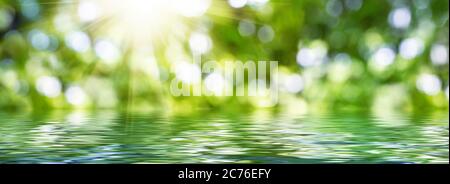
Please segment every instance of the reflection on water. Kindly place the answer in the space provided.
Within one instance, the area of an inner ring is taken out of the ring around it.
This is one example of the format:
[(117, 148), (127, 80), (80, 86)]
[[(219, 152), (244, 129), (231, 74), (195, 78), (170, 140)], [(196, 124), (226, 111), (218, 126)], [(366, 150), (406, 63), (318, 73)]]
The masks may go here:
[(24, 115), (20, 116), (0, 114), (0, 163), (449, 163), (449, 121), (448, 115), (437, 116), (430, 118), (410, 118), (397, 116), (388, 118), (356, 115), (296, 116), (292, 115), (272, 115), (265, 113), (246, 115), (230, 115), (216, 114), (181, 117), (166, 116), (159, 114), (146, 115), (101, 112), (97, 113), (64, 113), (45, 116)]

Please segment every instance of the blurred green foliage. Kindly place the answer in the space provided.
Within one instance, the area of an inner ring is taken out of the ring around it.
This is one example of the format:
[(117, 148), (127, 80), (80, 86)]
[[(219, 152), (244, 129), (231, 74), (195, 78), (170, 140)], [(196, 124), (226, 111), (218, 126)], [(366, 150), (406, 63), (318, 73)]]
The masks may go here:
[[(226, 0), (212, 0), (205, 14), (195, 17), (179, 17), (170, 30), (162, 30), (157, 39), (135, 46), (119, 35), (135, 34), (131, 27), (120, 26), (123, 31), (113, 32), (114, 17), (85, 22), (79, 19), (89, 19), (89, 8), (84, 12), (79, 9), (84, 1), (48, 0), (0, 0), (0, 110), (26, 110), (45, 111), (51, 109), (88, 109), (111, 108), (141, 110), (161, 109), (179, 111), (188, 111), (200, 108), (217, 109), (250, 110), (258, 107), (258, 99), (233, 97), (173, 97), (169, 92), (170, 79), (176, 77), (172, 71), (179, 63), (174, 60), (192, 60), (190, 38), (195, 33), (201, 33), (211, 40), (211, 48), (203, 54), (203, 59), (223, 62), (229, 60), (264, 60), (280, 62), (280, 74), (297, 80), (287, 80), (286, 89), (280, 93), (280, 102), (274, 109), (302, 113), (310, 111), (333, 111), (345, 109), (360, 109), (378, 113), (403, 112), (430, 112), (438, 110), (448, 110), (448, 38), (449, 0), (309, 0), (248, 0), (245, 7), (235, 8), (229, 5), (239, 6)], [(295, 84), (297, 89), (288, 89)]]

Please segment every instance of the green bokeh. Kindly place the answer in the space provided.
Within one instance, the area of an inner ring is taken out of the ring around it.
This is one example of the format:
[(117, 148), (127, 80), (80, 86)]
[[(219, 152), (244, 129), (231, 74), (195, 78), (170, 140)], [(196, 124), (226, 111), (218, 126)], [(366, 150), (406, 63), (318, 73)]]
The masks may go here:
[[(445, 46), (448, 58), (448, 1), (442, 0), (407, 1), (349, 0), (320, 1), (314, 0), (272, 0), (262, 7), (252, 6), (237, 9), (230, 7), (226, 1), (214, 0), (205, 15), (195, 18), (184, 18), (179, 21), (187, 29), (171, 31), (152, 46), (151, 56), (156, 59), (156, 65), (149, 65), (146, 73), (140, 64), (147, 56), (140, 56), (140, 48), (132, 47), (122, 42), (116, 43), (120, 50), (119, 62), (113, 66), (105, 64), (93, 49), (97, 40), (106, 36), (101, 34), (103, 23), (93, 24), (82, 23), (77, 18), (78, 1), (34, 0), (9, 1), (1, 0), (0, 5), (0, 110), (11, 111), (44, 111), (52, 109), (94, 109), (107, 108), (138, 111), (155, 110), (191, 111), (197, 109), (220, 109), (240, 111), (260, 108), (257, 104), (258, 99), (234, 97), (174, 97), (169, 92), (170, 81), (175, 76), (170, 72), (177, 63), (171, 58), (191, 59), (188, 38), (181, 38), (177, 35), (188, 36), (200, 30), (211, 37), (213, 45), (212, 50), (203, 56), (203, 60), (215, 60), (221, 62), (228, 60), (267, 60), (280, 62), (280, 71), (286, 75), (300, 74), (305, 85), (303, 90), (297, 93), (281, 92), (279, 104), (273, 110), (309, 112), (321, 111), (360, 110), (378, 113), (405, 112), (424, 113), (448, 110), (448, 98), (445, 91), (448, 87), (448, 60), (442, 64), (432, 63), (431, 54), (436, 45)], [(301, 66), (297, 62), (297, 54), (304, 48), (324, 48), (326, 52), (325, 63), (310, 67)], [(37, 91), (37, 82), (41, 76), (52, 76), (61, 82), (61, 94), (50, 98)], [(74, 31), (81, 31), (87, 34), (91, 40), (90, 47), (86, 52), (76, 52), (67, 45), (67, 35)], [(390, 48), (396, 55), (392, 63), (381, 69), (371, 66), (376, 51), (383, 47)], [(404, 59), (400, 45), (408, 38), (419, 39), (423, 45), (416, 57)], [(72, 105), (65, 96), (70, 86), (80, 86), (87, 95), (87, 103), (81, 106)], [(406, 28), (395, 28), (389, 21), (394, 11), (402, 8), (410, 11), (411, 21)], [(425, 74), (437, 77), (441, 85), (432, 94), (419, 90), (417, 82)], [(238, 30), (243, 20), (249, 20), (256, 32), (246, 37)], [(258, 35), (264, 27), (272, 29), (275, 37), (266, 43)], [(32, 43), (32, 34), (43, 34), (46, 40), (44, 49)], [(68, 28), (63, 28), (61, 23), (54, 23), (69, 15)]]

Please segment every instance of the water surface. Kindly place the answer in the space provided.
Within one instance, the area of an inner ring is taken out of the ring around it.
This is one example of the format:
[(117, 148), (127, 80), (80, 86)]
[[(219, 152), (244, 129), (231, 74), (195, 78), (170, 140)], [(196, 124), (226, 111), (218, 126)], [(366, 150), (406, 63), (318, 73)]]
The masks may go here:
[(188, 116), (170, 116), (162, 114), (129, 114), (109, 112), (85, 113), (79, 111), (69, 113), (49, 113), (49, 115), (22, 115), (0, 114), (0, 163), (449, 163), (449, 119), (447, 114), (423, 117), (399, 116), (380, 117), (354, 114), (346, 115), (275, 115), (268, 113), (233, 114), (231, 115), (216, 113)]

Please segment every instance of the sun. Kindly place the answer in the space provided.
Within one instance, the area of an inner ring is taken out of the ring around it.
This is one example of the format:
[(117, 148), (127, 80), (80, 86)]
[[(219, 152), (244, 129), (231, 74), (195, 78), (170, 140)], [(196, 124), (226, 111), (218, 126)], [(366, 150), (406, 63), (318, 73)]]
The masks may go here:
[(135, 27), (139, 26), (139, 27), (148, 25), (150, 27), (156, 26), (161, 24), (169, 18), (172, 14), (169, 1), (159, 0), (104, 0), (100, 0), (103, 2), (103, 6), (107, 8), (108, 13), (118, 19), (118, 21), (127, 25)]
[(174, 25), (185, 24), (186, 18), (193, 18), (202, 16), (208, 9), (212, 0), (80, 0), (78, 7), (78, 14), (83, 20), (95, 25), (97, 33), (102, 34), (113, 35), (113, 37), (119, 37), (124, 41), (138, 43), (153, 41), (161, 38), (172, 31), (182, 31), (173, 27)]
[(189, 25), (190, 21), (205, 15), (212, 5), (213, 0), (80, 0), (78, 6), (78, 14), (82, 19), (95, 27), (95, 33), (99, 35), (107, 35), (118, 39), (122, 42), (126, 42), (134, 44), (140, 44), (154, 42), (161, 39), (170, 34), (175, 32), (179, 33), (185, 31), (181, 25)]
[(132, 44), (140, 44), (154, 41), (159, 38), (169, 30), (177, 18), (178, 18), (169, 1), (161, 0), (91, 0), (99, 7), (101, 14), (97, 24), (101, 24), (100, 28), (98, 32), (120, 39), (121, 41), (128, 42)]

